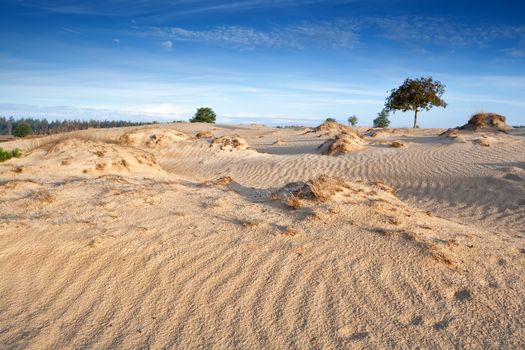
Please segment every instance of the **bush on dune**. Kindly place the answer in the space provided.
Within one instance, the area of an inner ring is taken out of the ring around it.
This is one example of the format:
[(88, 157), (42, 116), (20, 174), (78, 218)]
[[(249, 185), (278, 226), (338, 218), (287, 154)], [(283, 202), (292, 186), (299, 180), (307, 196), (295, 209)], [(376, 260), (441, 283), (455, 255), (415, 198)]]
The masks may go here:
[(21, 153), (19, 149), (17, 148), (10, 151), (4, 150), (1, 147), (0, 149), (0, 162), (2, 162), (15, 157), (17, 158), (21, 156)]

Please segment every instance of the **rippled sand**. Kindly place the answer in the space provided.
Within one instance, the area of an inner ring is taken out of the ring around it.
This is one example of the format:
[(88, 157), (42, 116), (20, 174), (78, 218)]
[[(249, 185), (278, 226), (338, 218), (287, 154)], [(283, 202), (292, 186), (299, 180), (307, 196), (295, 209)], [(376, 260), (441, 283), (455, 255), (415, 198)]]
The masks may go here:
[[(86, 131), (43, 138), (1, 143), (2, 148), (21, 147), (24, 157), (0, 163), (0, 342), (2, 348), (56, 349), (61, 348), (412, 348), (525, 348), (525, 131), (511, 130), (509, 134), (467, 133), (457, 140), (438, 136), (443, 129), (397, 129), (363, 137), (362, 148), (340, 156), (322, 155), (318, 147), (333, 135), (301, 128), (277, 129), (260, 126), (175, 124), (167, 126)], [(325, 197), (282, 197), (288, 183), (313, 181), (323, 174), (333, 180), (333, 191)], [(405, 147), (393, 148), (392, 141), (400, 141)], [(209, 131), (211, 135), (194, 138), (201, 131)]]

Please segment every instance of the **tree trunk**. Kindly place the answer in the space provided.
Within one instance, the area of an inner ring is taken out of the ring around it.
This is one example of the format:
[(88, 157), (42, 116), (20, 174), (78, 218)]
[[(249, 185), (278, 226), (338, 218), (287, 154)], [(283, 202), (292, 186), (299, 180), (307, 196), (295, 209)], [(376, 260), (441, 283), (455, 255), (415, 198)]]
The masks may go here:
[(415, 109), (415, 113), (414, 120), (413, 128), (416, 128), (417, 126), (417, 119), (418, 109)]

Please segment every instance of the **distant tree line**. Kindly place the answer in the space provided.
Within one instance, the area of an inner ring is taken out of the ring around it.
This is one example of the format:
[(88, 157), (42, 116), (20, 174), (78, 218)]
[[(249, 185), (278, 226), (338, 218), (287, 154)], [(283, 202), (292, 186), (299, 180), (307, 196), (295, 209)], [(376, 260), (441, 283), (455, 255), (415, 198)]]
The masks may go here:
[(97, 120), (91, 120), (87, 121), (81, 120), (77, 120), (49, 121), (45, 119), (25, 118), (19, 119), (0, 117), (0, 135), (13, 135), (14, 130), (21, 124), (28, 124), (33, 134), (52, 134), (86, 129), (91, 128), (107, 128), (145, 125), (154, 124), (157, 122), (138, 122), (105, 120), (101, 121)]

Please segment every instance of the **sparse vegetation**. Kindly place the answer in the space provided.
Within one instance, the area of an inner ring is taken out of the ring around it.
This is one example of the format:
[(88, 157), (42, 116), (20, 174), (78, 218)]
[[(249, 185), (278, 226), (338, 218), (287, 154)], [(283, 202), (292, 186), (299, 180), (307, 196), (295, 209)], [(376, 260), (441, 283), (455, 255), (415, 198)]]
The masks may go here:
[(337, 121), (336, 119), (329, 117), (325, 119), (325, 123), (329, 123), (331, 122), (336, 123)]
[(376, 128), (386, 128), (390, 125), (390, 121), (388, 117), (389, 113), (387, 109), (383, 109), (382, 111), (378, 113), (378, 117), (373, 120), (373, 126)]
[(445, 86), (440, 82), (431, 77), (425, 78), (424, 77), (417, 79), (413, 79), (407, 78), (401, 86), (396, 89), (391, 90), (391, 94), (387, 99), (385, 105), (386, 110), (395, 112), (397, 109), (403, 112), (414, 111), (414, 120), (413, 127), (417, 128), (417, 122), (418, 112), (424, 109), (428, 111), (433, 107), (446, 107), (447, 104), (441, 97), (445, 91)]
[(216, 119), (216, 115), (214, 111), (211, 108), (207, 107), (201, 107), (203, 108), (198, 108), (193, 118), (190, 119), (190, 122), (193, 123), (199, 122), (202, 123), (215, 123)]
[(17, 148), (14, 149), (10, 151), (5, 150), (1, 148), (0, 149), (0, 162), (2, 162), (12, 158), (17, 158), (21, 156), (21, 153), (19, 149)]
[(348, 118), (348, 123), (353, 127), (355, 127), (356, 126), (358, 122), (358, 118), (354, 115), (353, 115), (349, 117)]

